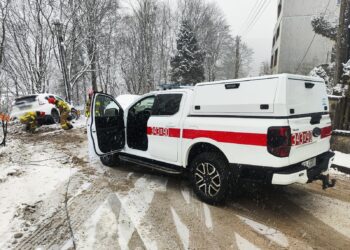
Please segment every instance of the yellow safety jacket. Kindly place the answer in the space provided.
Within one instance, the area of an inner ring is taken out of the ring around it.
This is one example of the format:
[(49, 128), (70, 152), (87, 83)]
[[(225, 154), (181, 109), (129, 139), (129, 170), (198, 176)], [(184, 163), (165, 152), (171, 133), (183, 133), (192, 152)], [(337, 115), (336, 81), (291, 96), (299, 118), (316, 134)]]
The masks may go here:
[(37, 115), (35, 111), (30, 111), (32, 112), (28, 112), (23, 115), (19, 117), (20, 122), (23, 124), (33, 121), (35, 121), (37, 117)]
[(57, 99), (55, 104), (58, 109), (59, 109), (60, 113), (65, 112), (69, 112), (71, 111), (70, 108), (66, 102), (58, 100)]

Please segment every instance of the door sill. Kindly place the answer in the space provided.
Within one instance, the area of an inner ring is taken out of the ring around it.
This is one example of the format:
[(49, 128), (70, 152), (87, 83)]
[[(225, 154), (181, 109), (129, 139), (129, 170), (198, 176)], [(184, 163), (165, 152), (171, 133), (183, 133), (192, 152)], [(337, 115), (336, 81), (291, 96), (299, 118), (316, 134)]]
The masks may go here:
[(120, 153), (119, 156), (120, 160), (132, 163), (146, 167), (150, 169), (157, 170), (157, 171), (169, 174), (180, 175), (184, 172), (184, 168), (174, 165), (154, 160), (142, 157), (132, 155), (124, 153)]

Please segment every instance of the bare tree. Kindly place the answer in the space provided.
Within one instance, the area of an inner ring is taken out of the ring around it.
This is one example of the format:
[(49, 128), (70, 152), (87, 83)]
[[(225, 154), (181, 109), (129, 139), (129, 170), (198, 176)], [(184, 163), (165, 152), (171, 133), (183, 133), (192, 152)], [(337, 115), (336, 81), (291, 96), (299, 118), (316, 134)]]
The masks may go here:
[(3, 61), (3, 57), (5, 48), (6, 32), (6, 23), (8, 15), (8, 11), (10, 2), (10, 0), (7, 0), (3, 2), (0, 2), (0, 16), (1, 21), (0, 45), (0, 68), (1, 66)]
[(222, 12), (215, 3), (207, 3), (201, 0), (182, 0), (179, 4), (179, 11), (182, 15), (182, 19), (189, 20), (194, 29), (194, 33), (198, 34), (198, 39), (200, 46), (205, 54), (205, 76), (207, 81), (216, 81), (219, 61), (224, 57), (226, 52), (225, 47), (228, 46), (232, 38), (230, 34), (230, 28)]
[(260, 70), (259, 74), (260, 76), (269, 75), (271, 74), (271, 70), (270, 63), (267, 61), (263, 61), (265, 62), (262, 62), (260, 66)]
[(50, 77), (51, 61), (53, 48), (53, 44), (50, 31), (45, 20), (44, 15), (50, 17), (53, 12), (53, 7), (49, 0), (29, 0), (21, 2), (17, 2), (15, 7), (10, 9), (7, 23), (8, 37), (8, 53), (5, 54), (7, 71), (10, 71), (12, 75), (15, 75), (16, 81), (23, 85), (27, 93), (38, 93), (46, 91)]
[(122, 53), (120, 54), (121, 62), (121, 71), (126, 84), (127, 89), (130, 93), (134, 93), (138, 94), (145, 93), (155, 88), (155, 66), (157, 46), (156, 39), (157, 35), (156, 31), (157, 15), (158, 11), (156, 2), (152, 0), (137, 0), (137, 7), (133, 7), (133, 13), (123, 18), (124, 31), (121, 35), (120, 42), (123, 46)]
[(252, 59), (253, 51), (243, 42), (239, 36), (237, 36), (231, 41), (230, 45), (226, 48), (227, 52), (224, 57), (220, 69), (220, 79), (234, 79), (249, 76), (250, 66)]

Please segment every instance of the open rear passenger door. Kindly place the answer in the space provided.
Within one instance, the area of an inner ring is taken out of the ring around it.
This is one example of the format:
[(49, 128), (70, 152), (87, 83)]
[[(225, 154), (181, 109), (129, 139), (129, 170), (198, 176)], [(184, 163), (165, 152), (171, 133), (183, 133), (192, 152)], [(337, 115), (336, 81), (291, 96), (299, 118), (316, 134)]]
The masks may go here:
[(88, 130), (89, 136), (96, 154), (99, 156), (102, 156), (108, 154), (112, 154), (117, 152), (124, 148), (125, 144), (125, 132), (124, 113), (122, 108), (116, 100), (111, 96), (106, 94), (100, 93), (95, 93), (92, 98), (90, 110), (89, 126)]

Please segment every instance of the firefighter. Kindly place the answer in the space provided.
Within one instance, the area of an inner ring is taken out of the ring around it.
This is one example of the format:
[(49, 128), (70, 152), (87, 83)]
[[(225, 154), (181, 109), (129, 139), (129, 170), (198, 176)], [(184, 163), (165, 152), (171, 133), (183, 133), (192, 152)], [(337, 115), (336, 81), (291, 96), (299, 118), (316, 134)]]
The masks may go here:
[(37, 128), (39, 127), (38, 118), (46, 116), (44, 112), (34, 111), (30, 111), (32, 112), (28, 112), (23, 115), (19, 117), (20, 122), (25, 125), (26, 125), (25, 129), (29, 132), (34, 133), (36, 129)]
[(62, 129), (67, 130), (69, 130), (73, 128), (73, 127), (69, 121), (70, 113), (70, 108), (66, 102), (60, 100), (56, 100), (56, 99), (52, 97), (48, 99), (48, 102), (55, 105), (58, 108), (60, 112), (60, 122)]
[(86, 103), (85, 112), (85, 116), (88, 117), (90, 116), (90, 112), (92, 97), (94, 93), (92, 89), (91, 88), (88, 92), (88, 98)]
[[(91, 88), (88, 92), (88, 99), (86, 103), (85, 110), (85, 115), (87, 118), (90, 117), (90, 112), (92, 99), (94, 92)], [(100, 116), (101, 102), (97, 100), (95, 103), (95, 114), (96, 116)]]

